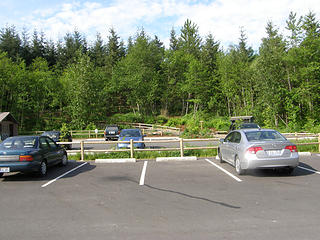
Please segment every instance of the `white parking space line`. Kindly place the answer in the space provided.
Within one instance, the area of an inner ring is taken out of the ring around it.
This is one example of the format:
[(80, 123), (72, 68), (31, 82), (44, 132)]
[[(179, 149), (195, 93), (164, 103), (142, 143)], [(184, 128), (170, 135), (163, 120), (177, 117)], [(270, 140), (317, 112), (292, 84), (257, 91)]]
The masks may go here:
[(84, 163), (76, 167), (65, 173), (54, 179), (50, 181), (45, 184), (44, 184), (40, 187), (44, 187), (43, 188), (53, 183), (59, 179), (70, 173), (83, 166), (89, 163), (87, 162)]
[(239, 182), (242, 182), (242, 180), (237, 177), (226, 170), (213, 162), (208, 159), (205, 159), (205, 160), (216, 167), (220, 170), (222, 171), (234, 179)]
[(310, 169), (299, 166), (298, 167), (298, 168), (308, 171), (318, 174), (320, 174), (320, 172), (318, 171), (317, 171)]
[(144, 185), (145, 178), (147, 165), (148, 162), (146, 161), (144, 161), (144, 163), (140, 179), (140, 181), (139, 185)]

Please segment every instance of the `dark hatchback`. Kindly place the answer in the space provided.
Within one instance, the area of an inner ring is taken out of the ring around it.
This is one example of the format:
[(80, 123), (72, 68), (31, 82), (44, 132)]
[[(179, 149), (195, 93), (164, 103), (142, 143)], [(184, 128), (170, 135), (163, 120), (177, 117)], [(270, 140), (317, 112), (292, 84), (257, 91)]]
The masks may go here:
[[(62, 140), (61, 136), (61, 132), (59, 131), (46, 131), (42, 133), (41, 136), (47, 136), (49, 137), (56, 142), (72, 142), (72, 138), (70, 134), (67, 134)], [(72, 144), (65, 144), (61, 146), (64, 147), (68, 150), (71, 150), (72, 148)]]
[(120, 130), (119, 126), (115, 125), (107, 125), (104, 131), (104, 137), (106, 141), (111, 140), (118, 140), (120, 132)]
[(0, 177), (5, 173), (16, 172), (37, 172), (41, 176), (46, 175), (48, 167), (59, 164), (63, 166), (67, 165), (68, 161), (66, 150), (62, 147), (58, 145), (50, 138), (46, 136), (16, 136), (5, 139), (0, 145)]

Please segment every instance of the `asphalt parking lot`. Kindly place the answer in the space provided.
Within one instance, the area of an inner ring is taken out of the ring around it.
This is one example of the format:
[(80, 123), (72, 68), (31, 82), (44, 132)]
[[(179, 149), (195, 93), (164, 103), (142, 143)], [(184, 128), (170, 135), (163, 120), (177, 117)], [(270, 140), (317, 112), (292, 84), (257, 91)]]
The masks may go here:
[(97, 164), (90, 162), (71, 162), (65, 167), (55, 167), (50, 169), (47, 176), (43, 178), (21, 174), (9, 174), (0, 179), (1, 196), (0, 201), (1, 213), (0, 240), (11, 239), (92, 239), (189, 239), (319, 239), (318, 227), (320, 220), (320, 193), (319, 189), (320, 179), (320, 155), (300, 156), (300, 166), (289, 176), (282, 172), (254, 170), (243, 176), (236, 176), (234, 168), (226, 163), (222, 164), (212, 158), (180, 162), (170, 162), (140, 161), (136, 163), (104, 164)]

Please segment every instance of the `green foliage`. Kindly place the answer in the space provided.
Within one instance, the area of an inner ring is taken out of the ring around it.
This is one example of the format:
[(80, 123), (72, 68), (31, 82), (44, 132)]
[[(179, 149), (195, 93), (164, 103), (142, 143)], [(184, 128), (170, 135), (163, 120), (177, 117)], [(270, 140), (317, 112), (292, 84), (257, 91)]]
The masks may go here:
[[(291, 12), (287, 21), (288, 36), (281, 35), (282, 30), (277, 28), (271, 21), (266, 24), (266, 33), (256, 53), (247, 44), (246, 32), (241, 28), (238, 44), (232, 45), (224, 51), (211, 34), (202, 39), (197, 25), (188, 19), (181, 28), (178, 36), (174, 30), (171, 31), (169, 50), (165, 48), (157, 36), (150, 38), (143, 29), (134, 36), (129, 38), (127, 47), (112, 28), (106, 43), (99, 33), (92, 46), (88, 46), (85, 36), (76, 31), (69, 33), (58, 43), (49, 42), (43, 33), (35, 30), (31, 36), (25, 31), (19, 36), (14, 26), (0, 29), (0, 111), (10, 111), (18, 121), (21, 130), (57, 129), (64, 122), (68, 122), (70, 129), (79, 129), (92, 128), (106, 123), (115, 124), (121, 122), (138, 122), (183, 127), (187, 136), (210, 136), (214, 130), (227, 130), (229, 126), (229, 117), (236, 115), (254, 115), (257, 123), (265, 127), (275, 128), (293, 131), (319, 131), (320, 114), (320, 24), (313, 11), (301, 17)], [(168, 116), (179, 116), (174, 119)], [(203, 120), (203, 128), (199, 127)]]
[(60, 139), (65, 140), (63, 139), (68, 139), (69, 135), (70, 137), (70, 132), (67, 124), (65, 123), (63, 123), (60, 129)]
[(93, 130), (97, 129), (97, 126), (92, 122), (90, 122), (86, 127), (85, 131), (86, 130)]

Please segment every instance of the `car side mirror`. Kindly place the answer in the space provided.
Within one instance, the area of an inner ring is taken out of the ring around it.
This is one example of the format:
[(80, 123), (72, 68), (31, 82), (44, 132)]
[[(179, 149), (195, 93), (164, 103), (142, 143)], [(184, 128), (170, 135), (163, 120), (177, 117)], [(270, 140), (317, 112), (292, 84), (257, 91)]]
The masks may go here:
[(225, 142), (223, 138), (222, 137), (219, 141), (221, 142), (219, 143), (224, 143)]

